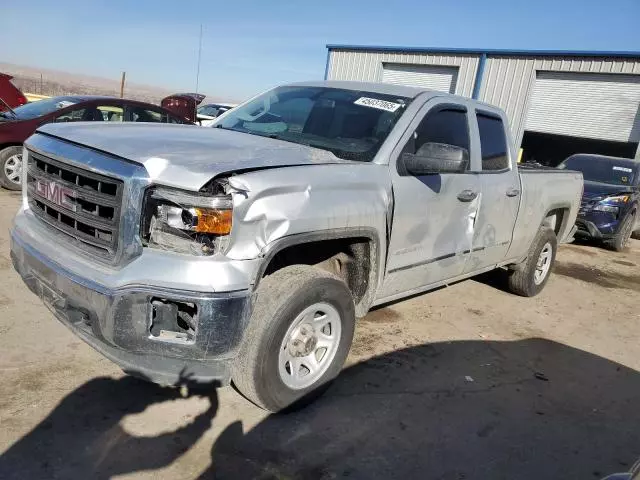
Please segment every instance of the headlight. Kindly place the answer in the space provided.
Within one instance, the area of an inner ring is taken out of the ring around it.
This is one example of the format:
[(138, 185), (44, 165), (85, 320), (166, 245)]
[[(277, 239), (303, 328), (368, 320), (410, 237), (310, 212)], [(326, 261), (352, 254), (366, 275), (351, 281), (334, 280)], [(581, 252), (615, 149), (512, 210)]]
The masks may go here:
[(158, 187), (148, 191), (145, 200), (144, 212), (142, 226), (142, 234), (143, 244), (148, 247), (196, 255), (211, 255), (222, 248), (223, 239), (230, 233), (232, 224), (232, 200), (231, 195), (209, 195), (185, 192)]
[(625, 203), (629, 201), (630, 197), (629, 195), (620, 195), (618, 196), (613, 196), (602, 199), (594, 208), (595, 211), (607, 212), (616, 214), (620, 211), (618, 205)]
[(630, 196), (628, 195), (621, 195), (617, 196), (614, 196), (608, 197), (602, 200), (601, 203), (619, 204), (628, 202), (630, 200)]
[(613, 213), (617, 214), (619, 211), (619, 207), (613, 205), (601, 204), (597, 204), (594, 208), (595, 211), (597, 211)]

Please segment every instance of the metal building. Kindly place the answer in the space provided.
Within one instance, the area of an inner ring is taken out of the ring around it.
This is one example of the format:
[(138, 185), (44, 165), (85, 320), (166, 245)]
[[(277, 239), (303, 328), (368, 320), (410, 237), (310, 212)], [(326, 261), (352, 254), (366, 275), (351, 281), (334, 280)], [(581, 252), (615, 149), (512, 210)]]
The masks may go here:
[(499, 106), (507, 112), (515, 142), (521, 146), (524, 161), (536, 161), (553, 165), (573, 153), (598, 153), (640, 159), (640, 52), (530, 51), (454, 49), (328, 45), (325, 79), (384, 82), (420, 86), (471, 97)]

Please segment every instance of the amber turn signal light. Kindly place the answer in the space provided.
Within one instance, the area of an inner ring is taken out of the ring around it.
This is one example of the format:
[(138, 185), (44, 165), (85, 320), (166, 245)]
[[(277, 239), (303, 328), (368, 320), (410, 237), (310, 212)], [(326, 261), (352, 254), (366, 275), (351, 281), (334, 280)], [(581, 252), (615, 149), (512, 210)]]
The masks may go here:
[(226, 235), (230, 233), (232, 225), (232, 210), (228, 210), (199, 208), (194, 208), (195, 217), (197, 218), (197, 222), (194, 226), (194, 231), (200, 233), (204, 233), (220, 235)]

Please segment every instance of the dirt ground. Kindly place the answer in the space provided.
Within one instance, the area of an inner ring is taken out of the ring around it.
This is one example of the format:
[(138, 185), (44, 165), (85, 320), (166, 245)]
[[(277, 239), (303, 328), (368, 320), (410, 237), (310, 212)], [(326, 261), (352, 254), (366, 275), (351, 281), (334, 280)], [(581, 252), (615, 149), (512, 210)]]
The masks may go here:
[(616, 471), (626, 471), (640, 453), (640, 241), (633, 241), (627, 251), (617, 254), (592, 245), (562, 246), (554, 273), (542, 295), (529, 300), (504, 292), (500, 275), (490, 274), (373, 311), (358, 324), (355, 344), (344, 372), (321, 400), (304, 410), (290, 415), (269, 415), (248, 403), (230, 388), (198, 392), (183, 399), (175, 389), (162, 388), (122, 375), (118, 368), (75, 337), (51, 315), (25, 287), (10, 265), (8, 227), (19, 202), (19, 196), (0, 190), (0, 453), (0, 479), (150, 478), (378, 479), (594, 479)]

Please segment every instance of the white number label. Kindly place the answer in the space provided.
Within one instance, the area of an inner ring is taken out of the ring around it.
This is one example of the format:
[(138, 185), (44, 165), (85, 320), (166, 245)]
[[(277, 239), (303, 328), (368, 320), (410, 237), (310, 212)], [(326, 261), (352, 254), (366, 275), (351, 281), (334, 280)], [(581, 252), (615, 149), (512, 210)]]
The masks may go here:
[(391, 112), (395, 112), (402, 104), (366, 97), (361, 97), (353, 103), (355, 104), (378, 109)]
[(613, 167), (613, 170), (621, 171), (631, 173), (633, 170), (630, 168), (615, 166)]

